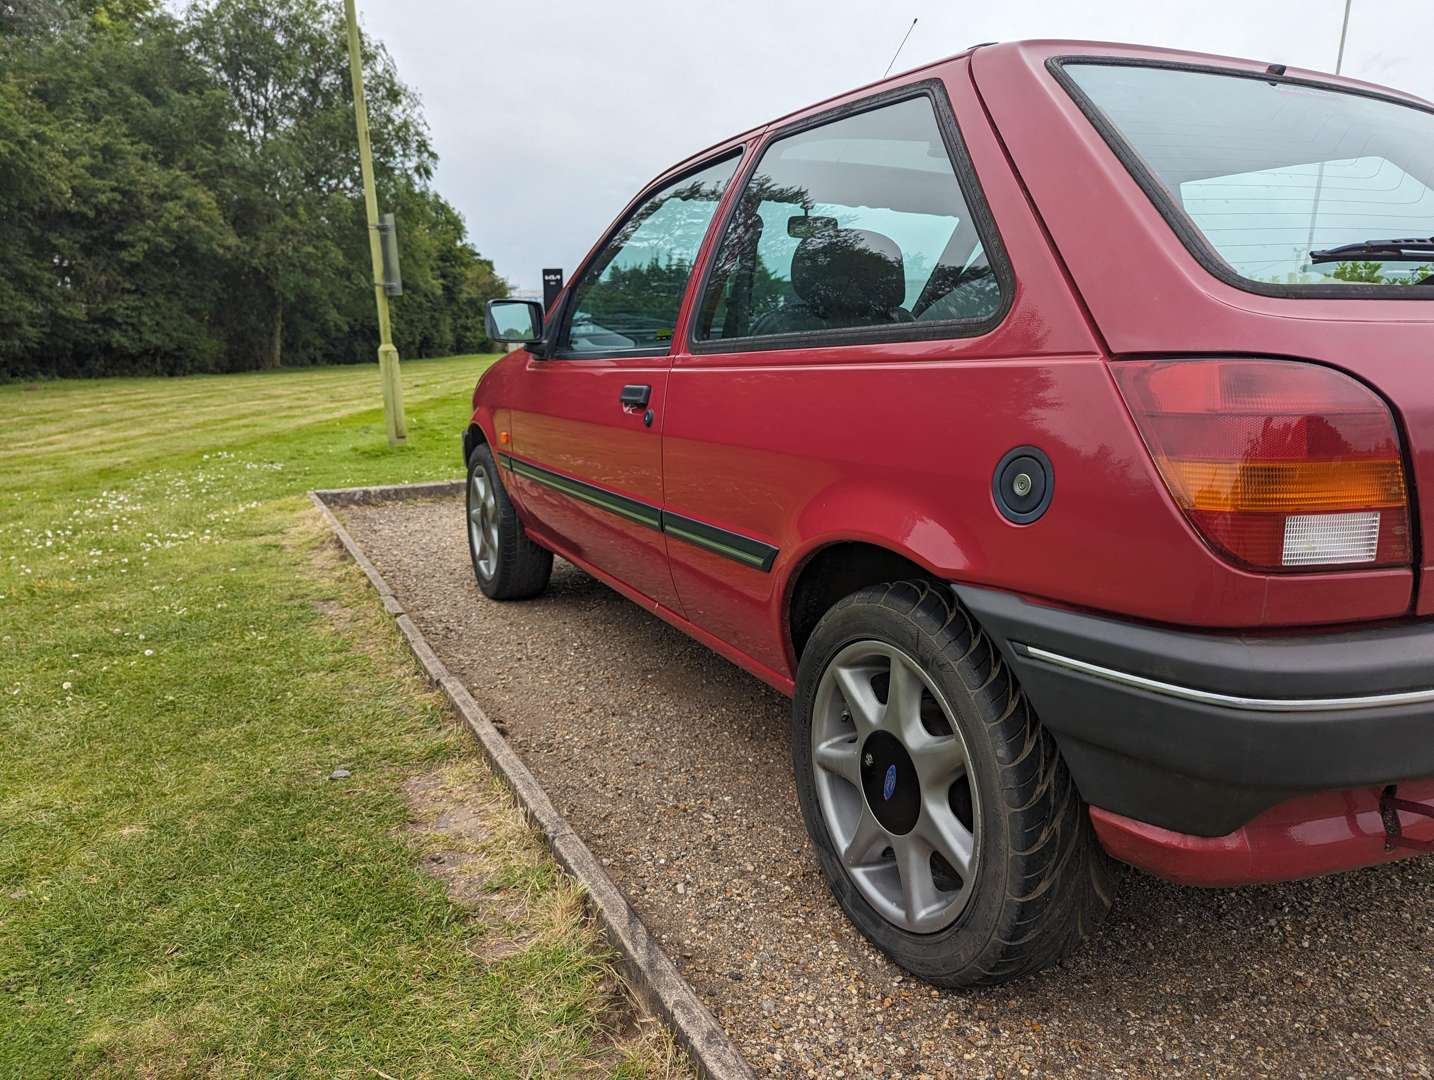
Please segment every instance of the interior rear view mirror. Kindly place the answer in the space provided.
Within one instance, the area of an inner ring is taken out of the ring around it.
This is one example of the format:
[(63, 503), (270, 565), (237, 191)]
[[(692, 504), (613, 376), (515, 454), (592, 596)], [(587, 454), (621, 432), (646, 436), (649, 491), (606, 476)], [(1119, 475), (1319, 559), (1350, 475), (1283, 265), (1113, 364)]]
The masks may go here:
[(838, 222), (835, 217), (802, 215), (789, 218), (787, 224), (787, 231), (790, 238), (803, 239), (838, 228)]

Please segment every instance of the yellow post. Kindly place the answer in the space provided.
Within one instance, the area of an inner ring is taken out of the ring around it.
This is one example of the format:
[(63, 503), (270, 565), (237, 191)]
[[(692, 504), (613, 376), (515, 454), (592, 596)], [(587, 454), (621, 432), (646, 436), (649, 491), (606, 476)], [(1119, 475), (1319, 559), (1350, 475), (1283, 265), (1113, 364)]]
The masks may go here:
[(378, 210), (367, 115), (363, 88), (361, 47), (354, 0), (345, 0), (348, 42), (356, 121), (380, 340), (378, 355), (382, 385), (386, 426), (389, 445), (394, 447), (406, 442), (406, 428), (399, 371), (399, 354), (393, 343), (387, 295), (385, 291)]

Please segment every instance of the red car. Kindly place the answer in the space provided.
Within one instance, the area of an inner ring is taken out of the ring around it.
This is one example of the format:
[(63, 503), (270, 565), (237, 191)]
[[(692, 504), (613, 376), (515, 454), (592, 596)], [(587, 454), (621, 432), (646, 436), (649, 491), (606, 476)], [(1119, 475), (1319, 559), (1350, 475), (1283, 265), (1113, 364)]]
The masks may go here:
[(1036, 42), (983, 47), (797, 112), (690, 157), (648, 185), (595, 247), (551, 311), (521, 300), (490, 304), (491, 336), (521, 345), (479, 380), (466, 441), (471, 549), (479, 586), (496, 600), (531, 596), (545, 588), (555, 552), (793, 698), (792, 749), (802, 813), (833, 895), (860, 929), (903, 967), (942, 986), (997, 983), (1053, 962), (1097, 926), (1112, 900), (1107, 855), (1180, 883), (1226, 886), (1326, 873), (1429, 850), (1434, 837), (1434, 558), (1421, 539), (1433, 530), (1434, 431), (1434, 105), (1397, 91), (1279, 65), (1108, 44)]

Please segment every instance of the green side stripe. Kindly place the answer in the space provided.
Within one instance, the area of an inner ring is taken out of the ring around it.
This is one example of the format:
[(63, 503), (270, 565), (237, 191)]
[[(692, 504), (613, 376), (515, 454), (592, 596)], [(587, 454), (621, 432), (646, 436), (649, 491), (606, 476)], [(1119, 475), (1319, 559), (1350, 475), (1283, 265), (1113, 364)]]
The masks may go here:
[(735, 541), (755, 546), (761, 549), (759, 554), (674, 522), (673, 517), (654, 507), (563, 476), (500, 453), (499, 458), (501, 465), (518, 474), (574, 498), (649, 528), (656, 529), (693, 545), (713, 552), (764, 572), (768, 572), (778, 550), (758, 541), (694, 521), (692, 525), (700, 525), (704, 530), (729, 536)]
[(702, 547), (758, 568), (764, 568), (765, 558), (741, 550), (707, 537), (690, 532), (669, 522), (664, 522), (664, 531), (697, 546)]
[(599, 507), (624, 518), (654, 529), (661, 528), (658, 513), (655, 509), (650, 510), (639, 503), (629, 501), (534, 467), (520, 461), (510, 459), (510, 468), (519, 474), (580, 500)]

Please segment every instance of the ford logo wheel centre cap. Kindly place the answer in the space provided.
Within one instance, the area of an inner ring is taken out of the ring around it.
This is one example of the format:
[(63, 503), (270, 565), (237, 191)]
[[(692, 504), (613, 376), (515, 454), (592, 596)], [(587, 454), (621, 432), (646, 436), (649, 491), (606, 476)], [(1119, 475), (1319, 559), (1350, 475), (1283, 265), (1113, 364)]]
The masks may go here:
[(877, 731), (868, 736), (862, 749), (861, 768), (861, 784), (867, 805), (881, 827), (892, 835), (904, 835), (914, 828), (921, 813), (921, 782), (910, 756), (900, 741), (889, 732)]

